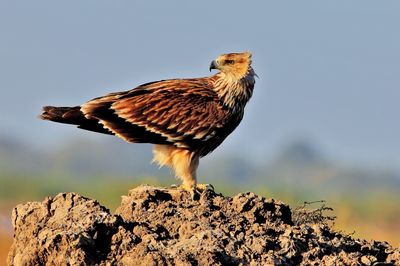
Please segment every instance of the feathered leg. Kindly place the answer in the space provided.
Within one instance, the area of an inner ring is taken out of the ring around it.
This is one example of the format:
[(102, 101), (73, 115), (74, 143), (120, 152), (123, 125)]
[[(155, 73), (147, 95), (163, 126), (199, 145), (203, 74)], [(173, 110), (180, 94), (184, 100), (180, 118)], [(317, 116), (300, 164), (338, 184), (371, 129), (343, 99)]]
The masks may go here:
[(192, 196), (196, 193), (197, 181), (196, 171), (198, 167), (199, 163), (199, 156), (192, 152), (188, 150), (177, 148), (171, 145), (155, 145), (153, 150), (154, 156), (153, 162), (154, 160), (161, 166), (169, 166), (174, 170), (175, 174), (178, 178), (182, 179), (182, 183), (181, 188), (185, 190), (190, 192)]

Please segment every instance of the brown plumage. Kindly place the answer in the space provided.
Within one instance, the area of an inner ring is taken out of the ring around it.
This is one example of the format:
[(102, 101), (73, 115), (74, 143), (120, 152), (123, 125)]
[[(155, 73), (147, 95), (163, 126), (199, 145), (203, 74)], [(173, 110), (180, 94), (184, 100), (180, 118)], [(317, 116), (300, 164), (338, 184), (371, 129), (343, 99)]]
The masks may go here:
[(130, 143), (154, 143), (154, 160), (161, 166), (165, 165), (174, 169), (176, 176), (183, 180), (182, 188), (193, 192), (202, 185), (197, 185), (196, 172), (200, 157), (204, 156), (213, 151), (238, 125), (243, 117), (245, 105), (252, 95), (256, 75), (251, 66), (251, 56), (250, 52), (225, 54), (220, 56), (210, 64), (210, 69), (221, 70), (215, 75), (203, 78), (163, 80), (144, 84), (128, 91), (113, 93), (93, 99), (80, 106), (72, 107), (43, 107), (41, 119), (76, 125), (80, 128), (101, 133), (115, 135)]

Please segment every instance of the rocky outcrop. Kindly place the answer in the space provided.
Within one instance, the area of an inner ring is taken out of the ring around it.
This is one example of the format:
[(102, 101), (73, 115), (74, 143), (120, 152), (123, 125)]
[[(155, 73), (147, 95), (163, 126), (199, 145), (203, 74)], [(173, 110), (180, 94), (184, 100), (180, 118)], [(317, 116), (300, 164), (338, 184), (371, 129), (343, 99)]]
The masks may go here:
[(13, 211), (14, 240), (7, 261), (9, 265), (272, 265), (360, 265), (398, 265), (400, 256), (399, 249), (392, 248), (387, 242), (371, 242), (355, 239), (342, 233), (336, 232), (323, 222), (309, 222), (303, 218), (301, 223), (294, 223), (290, 207), (280, 202), (258, 196), (252, 193), (239, 194), (232, 198), (220, 195), (211, 190), (207, 190), (202, 193), (199, 200), (192, 200), (190, 195), (177, 189), (156, 188), (149, 186), (140, 186), (128, 192), (114, 215), (94, 200), (72, 193), (65, 193), (50, 197), (41, 202), (31, 202), (17, 206)]

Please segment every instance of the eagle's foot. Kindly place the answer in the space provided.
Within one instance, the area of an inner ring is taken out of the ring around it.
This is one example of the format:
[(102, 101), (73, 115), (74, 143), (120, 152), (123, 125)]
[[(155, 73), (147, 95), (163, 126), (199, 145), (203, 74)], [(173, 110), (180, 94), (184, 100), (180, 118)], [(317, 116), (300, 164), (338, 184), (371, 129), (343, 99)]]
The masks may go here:
[(200, 195), (196, 188), (196, 186), (185, 184), (183, 184), (178, 187), (178, 188), (184, 191), (189, 192), (189, 195), (190, 193), (192, 199), (194, 200), (198, 200), (200, 197)]
[(197, 190), (201, 192), (203, 192), (207, 190), (211, 190), (214, 191), (214, 189), (213, 185), (209, 184), (197, 184), (196, 187)]
[[(194, 186), (192, 186), (185, 184), (183, 184), (177, 188), (189, 192), (193, 200), (199, 200), (202, 193), (207, 190), (211, 190), (214, 191), (214, 187), (210, 184), (198, 184)], [(172, 185), (172, 187), (176, 187), (176, 185)]]

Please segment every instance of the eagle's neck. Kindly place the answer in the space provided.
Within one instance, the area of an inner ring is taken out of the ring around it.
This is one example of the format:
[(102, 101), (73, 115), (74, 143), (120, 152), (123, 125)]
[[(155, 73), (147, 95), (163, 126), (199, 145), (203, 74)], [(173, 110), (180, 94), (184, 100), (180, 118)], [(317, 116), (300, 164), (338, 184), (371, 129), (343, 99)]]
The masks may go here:
[(214, 88), (225, 107), (236, 109), (238, 108), (242, 110), (251, 97), (253, 92), (255, 81), (255, 77), (256, 75), (253, 69), (250, 67), (247, 73), (243, 77), (237, 78), (235, 76), (231, 75), (221, 72), (213, 76), (213, 80)]

